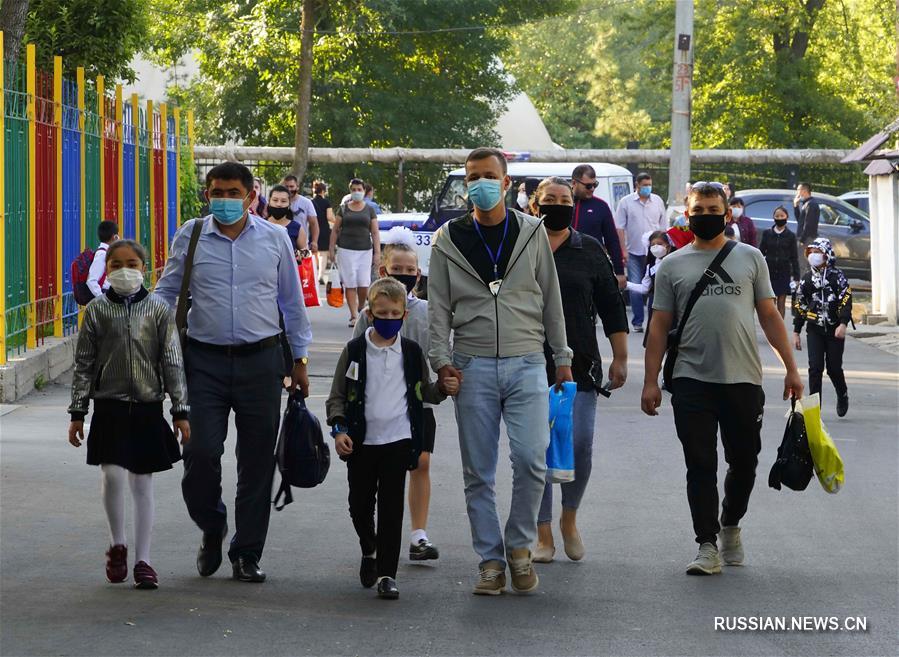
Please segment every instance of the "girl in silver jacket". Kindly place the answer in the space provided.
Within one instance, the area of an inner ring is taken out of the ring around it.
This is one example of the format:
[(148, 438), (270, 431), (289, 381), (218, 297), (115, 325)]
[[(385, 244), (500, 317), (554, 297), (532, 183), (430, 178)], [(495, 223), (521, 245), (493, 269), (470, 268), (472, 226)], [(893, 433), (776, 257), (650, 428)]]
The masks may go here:
[[(107, 552), (106, 575), (111, 583), (125, 582), (128, 572), (125, 527), (125, 481), (130, 485), (134, 508), (135, 542), (134, 587), (141, 589), (158, 588), (158, 578), (150, 563), (149, 552), (154, 511), (153, 504), (152, 473), (170, 469), (181, 457), (176, 434), (180, 434), (182, 445), (189, 439), (190, 433), (184, 364), (176, 329), (168, 306), (143, 286), (147, 255), (143, 247), (133, 240), (118, 240), (108, 248), (106, 264), (108, 291), (87, 304), (77, 343), (70, 412), (69, 443), (78, 448), (84, 440), (84, 422), (90, 399), (95, 400), (87, 442), (87, 463), (101, 468), (103, 502), (109, 526), (111, 542)], [(174, 432), (163, 416), (163, 401), (167, 391), (171, 397)]]

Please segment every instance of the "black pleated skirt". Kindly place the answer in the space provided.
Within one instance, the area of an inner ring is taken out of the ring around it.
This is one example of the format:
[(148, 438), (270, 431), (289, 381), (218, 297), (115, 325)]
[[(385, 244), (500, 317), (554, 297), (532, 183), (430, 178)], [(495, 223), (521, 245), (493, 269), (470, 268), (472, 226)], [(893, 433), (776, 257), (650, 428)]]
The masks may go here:
[(112, 464), (120, 466), (136, 474), (145, 474), (168, 470), (181, 459), (180, 449), (171, 427), (164, 416), (162, 402), (134, 403), (111, 400), (95, 400), (87, 442), (87, 463), (91, 465)]

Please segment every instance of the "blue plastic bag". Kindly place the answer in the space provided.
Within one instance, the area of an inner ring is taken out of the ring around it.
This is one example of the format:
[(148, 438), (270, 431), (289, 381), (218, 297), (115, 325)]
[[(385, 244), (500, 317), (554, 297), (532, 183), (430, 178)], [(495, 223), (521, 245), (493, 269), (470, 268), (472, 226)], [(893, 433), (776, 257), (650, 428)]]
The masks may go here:
[(551, 386), (549, 390), (549, 415), (550, 441), (546, 456), (547, 468), (546, 480), (550, 483), (565, 483), (573, 481), (575, 477), (574, 466), (573, 435), (573, 408), (577, 385), (573, 382), (564, 382), (562, 392), (556, 392), (555, 386)]

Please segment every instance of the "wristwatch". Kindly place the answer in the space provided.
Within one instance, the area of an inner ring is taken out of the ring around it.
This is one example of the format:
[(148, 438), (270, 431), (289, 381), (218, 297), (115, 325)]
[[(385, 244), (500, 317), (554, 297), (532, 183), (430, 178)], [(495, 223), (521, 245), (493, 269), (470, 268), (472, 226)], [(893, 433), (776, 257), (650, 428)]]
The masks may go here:
[(348, 434), (348, 427), (344, 425), (338, 423), (333, 425), (330, 433), (332, 437), (336, 437), (339, 434)]
[(302, 357), (300, 358), (294, 359), (294, 365), (298, 364), (307, 365), (309, 360), (308, 357)]

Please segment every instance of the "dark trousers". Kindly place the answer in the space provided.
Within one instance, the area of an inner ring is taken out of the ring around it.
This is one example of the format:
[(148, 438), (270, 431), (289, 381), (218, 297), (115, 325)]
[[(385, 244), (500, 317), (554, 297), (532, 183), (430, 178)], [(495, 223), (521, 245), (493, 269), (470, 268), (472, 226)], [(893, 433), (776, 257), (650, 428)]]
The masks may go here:
[(190, 516), (204, 533), (219, 533), (226, 523), (227, 511), (222, 499), (221, 462), (231, 409), (235, 412), (237, 471), (237, 486), (235, 504), (235, 525), (228, 555), (232, 562), (245, 553), (261, 559), (269, 522), (275, 445), (278, 432), (284, 362), (280, 346), (276, 345), (254, 354), (231, 356), (189, 343), (186, 349), (186, 372), (191, 413), (192, 438), (183, 448), (184, 469), (182, 491)]
[(809, 388), (810, 394), (821, 393), (823, 373), (825, 368), (838, 396), (843, 396), (848, 392), (842, 365), (845, 340), (834, 337), (834, 327), (825, 330), (808, 324), (807, 337)]
[[(410, 440), (402, 440), (384, 445), (363, 445), (354, 447), (354, 452), (348, 460), (349, 508), (353, 524), (359, 538), (362, 555), (368, 555), (377, 552), (377, 576), (396, 577), (402, 541), (405, 481), (410, 457)], [(377, 531), (375, 527), (375, 507), (377, 501)]]
[[(765, 394), (760, 386), (749, 384), (714, 384), (687, 378), (675, 378), (672, 383), (673, 390), (672, 403), (677, 433), (683, 447), (687, 471), (687, 494), (697, 543), (714, 542), (721, 526), (736, 526), (745, 514), (753, 487), (761, 444), (760, 435)], [(717, 456), (717, 435), (719, 427), (728, 469), (725, 481), (720, 526), (718, 519)]]

